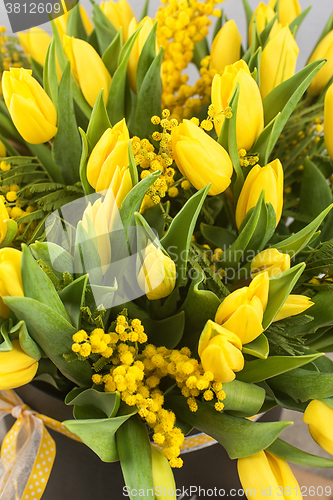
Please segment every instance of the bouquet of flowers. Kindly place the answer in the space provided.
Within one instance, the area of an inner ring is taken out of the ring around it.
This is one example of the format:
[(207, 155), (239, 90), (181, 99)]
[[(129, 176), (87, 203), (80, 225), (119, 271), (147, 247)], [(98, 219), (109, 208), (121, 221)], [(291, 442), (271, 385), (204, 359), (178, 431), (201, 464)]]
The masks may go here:
[[(153, 19), (147, 17), (148, 1), (138, 23), (127, 0), (94, 3), (92, 22), (79, 4), (52, 22), (53, 38), (38, 27), (18, 35), (19, 45), (0, 31), (2, 94), (0, 102), (0, 362), (1, 416), (11, 413), (18, 418), (1, 450), (0, 490), (6, 499), (26, 498), (38, 474), (49, 474), (54, 458), (54, 446), (44, 424), (86, 444), (105, 462), (119, 461), (130, 497), (155, 498), (160, 487), (167, 498), (176, 498), (172, 468), (182, 467), (180, 453), (186, 436), (193, 427), (216, 439), (232, 459), (238, 459), (238, 473), (246, 495), (262, 497), (263, 488), (272, 487), (272, 498), (301, 498), (299, 487), (286, 461), (316, 467), (333, 467), (333, 461), (306, 453), (278, 438), (289, 422), (251, 422), (252, 417), (277, 406), (302, 412), (313, 439), (328, 452), (333, 454), (333, 362), (323, 353), (333, 351), (333, 228), (332, 224), (333, 128), (333, 14), (328, 21), (305, 68), (295, 74), (298, 47), (294, 37), (309, 9), (302, 12), (297, 0), (271, 0), (252, 11), (247, 1), (243, 0), (248, 26), (248, 44), (241, 40), (235, 21), (227, 19), (216, 0), (163, 0)], [(55, 392), (73, 407), (73, 419), (61, 423), (28, 409), (12, 390), (30, 382), (46, 391)], [(200, 75), (192, 87), (188, 82), (187, 67), (196, 64)], [(41, 447), (48, 448), (48, 467), (38, 473)], [(216, 17), (212, 46), (206, 41), (212, 16)], [(35, 497), (42, 495), (47, 482), (43, 477)]]

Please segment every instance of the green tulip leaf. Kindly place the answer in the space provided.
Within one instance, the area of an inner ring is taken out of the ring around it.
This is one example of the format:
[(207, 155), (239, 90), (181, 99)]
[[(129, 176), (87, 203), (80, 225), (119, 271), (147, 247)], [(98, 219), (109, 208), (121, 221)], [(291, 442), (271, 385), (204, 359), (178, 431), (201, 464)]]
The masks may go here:
[(177, 285), (186, 282), (187, 276), (187, 268), (189, 248), (195, 225), (201, 209), (210, 187), (210, 184), (194, 194), (186, 203), (174, 218), (165, 236), (161, 239), (161, 243), (167, 252), (175, 262), (177, 267)]
[(116, 71), (113, 76), (109, 92), (107, 106), (107, 112), (113, 126), (114, 125), (123, 119), (126, 115), (126, 89), (127, 67), (129, 58), (137, 37), (142, 27), (139, 27), (126, 42), (121, 51), (119, 57), (119, 64)]
[(0, 352), (8, 352), (14, 349), (11, 341), (9, 337), (9, 331), (11, 324), (11, 322), (7, 320), (2, 323), (0, 327), (0, 332), (2, 339), (1, 343), (0, 344)]
[(50, 279), (37, 263), (33, 257), (29, 249), (26, 245), (23, 245), (22, 250), (22, 257), (21, 266), (22, 280), (24, 295), (50, 307), (56, 313), (63, 317), (65, 320), (69, 321), (69, 316), (55, 289), (53, 284)]
[(139, 211), (144, 197), (146, 193), (152, 184), (156, 181), (159, 176), (161, 172), (159, 171), (153, 173), (146, 177), (134, 186), (125, 198), (119, 210), (120, 216), (123, 224), (125, 228), (131, 226), (135, 226), (135, 220), (134, 213)]
[(224, 402), (224, 410), (235, 416), (244, 417), (250, 417), (259, 413), (265, 399), (265, 390), (257, 385), (245, 383), (237, 380), (227, 383), (223, 383), (223, 389), (226, 395)]
[(143, 80), (139, 91), (138, 91), (136, 112), (135, 117), (135, 133), (148, 138), (156, 130), (156, 126), (151, 122), (150, 118), (155, 115), (160, 116), (161, 114), (161, 101), (162, 91), (161, 68), (163, 53), (163, 48), (161, 48), (158, 54), (150, 66)]
[(322, 355), (323, 354), (317, 353), (316, 354), (297, 356), (270, 356), (266, 359), (262, 359), (246, 362), (242, 371), (236, 374), (238, 380), (250, 383), (255, 383), (263, 381), (292, 370), (292, 371), (301, 366), (308, 364)]
[(92, 388), (80, 390), (76, 389), (72, 390), (65, 398), (65, 404), (69, 405), (86, 406), (92, 406), (97, 408), (103, 411), (105, 415), (109, 418), (114, 417), (117, 413), (119, 408), (120, 402), (120, 394), (117, 392), (102, 392)]
[(138, 170), (133, 152), (132, 141), (129, 141), (128, 146), (128, 150), (129, 168), (131, 177), (132, 185), (135, 186), (139, 181), (138, 174)]
[(81, 274), (88, 274), (90, 284), (100, 285), (102, 282), (102, 271), (100, 257), (94, 241), (85, 230), (81, 222), (79, 222), (77, 226), (74, 253), (74, 258), (75, 272)]
[(28, 148), (34, 157), (35, 155), (43, 166), (50, 176), (51, 180), (58, 183), (63, 183), (64, 181), (62, 174), (59, 167), (54, 160), (52, 152), (45, 144), (38, 144), (36, 145), (25, 142), (27, 148)]
[(138, 62), (137, 69), (136, 78), (137, 94), (139, 94), (141, 86), (146, 75), (148, 71), (156, 57), (156, 40), (157, 20), (153, 26), (142, 49)]
[(165, 226), (165, 218), (164, 216), (165, 212), (168, 214), (170, 203), (171, 202), (167, 202), (165, 211), (165, 205), (163, 209), (162, 209), (160, 204), (156, 205), (145, 210), (143, 215), (146, 220), (151, 228), (157, 232), (159, 238), (163, 237)]
[(89, 154), (107, 129), (111, 128), (111, 124), (108, 117), (104, 100), (104, 90), (102, 89), (98, 95), (91, 115), (86, 135), (88, 139), (89, 149)]
[(286, 427), (292, 423), (287, 421), (281, 422), (252, 422), (246, 419), (233, 416), (225, 412), (217, 412), (212, 405), (198, 401), (198, 410), (194, 413), (190, 411), (185, 397), (172, 395), (173, 396), (166, 396), (166, 406), (175, 412), (177, 418), (187, 422), (194, 427), (214, 438), (224, 447), (231, 459), (234, 459), (248, 456), (263, 450), (273, 443), (278, 436)]
[(213, 42), (215, 38), (219, 32), (222, 27), (223, 21), (223, 9), (220, 9), (221, 14), (216, 20), (213, 32), (212, 40)]
[(28, 59), (30, 63), (31, 67), (33, 71), (33, 77), (41, 84), (43, 84), (43, 66), (38, 62), (30, 55), (28, 55)]
[(79, 170), (81, 151), (81, 143), (75, 116), (71, 87), (70, 64), (68, 63), (64, 72), (59, 86), (58, 105), (58, 130), (52, 146), (52, 154), (55, 162), (59, 167), (66, 184), (73, 184), (79, 180)]
[[(308, 216), (313, 219), (326, 209), (332, 202), (332, 192), (324, 176), (318, 167), (307, 157), (304, 162), (304, 169), (302, 175), (302, 180), (300, 194), (300, 200), (298, 206), (298, 212)], [(296, 220), (292, 225), (292, 229), (300, 229), (304, 224)]]
[(5, 303), (15, 314), (19, 320), (25, 321), (30, 335), (45, 353), (58, 368), (63, 375), (81, 387), (91, 384), (92, 371), (89, 362), (76, 360), (69, 362), (65, 359), (64, 354), (71, 352), (72, 340), (72, 336), (77, 330), (67, 321), (52, 308), (42, 303), (27, 297), (8, 297), (3, 298)]
[(0, 244), (0, 248), (3, 248), (9, 246), (15, 237), (17, 233), (17, 229), (18, 227), (17, 222), (13, 219), (5, 219), (3, 222), (5, 223), (7, 228), (5, 237), (4, 238), (1, 242)]
[(260, 83), (260, 70), (259, 72), (260, 67), (262, 51), (262, 49), (260, 46), (250, 59), (249, 64), (248, 63), (249, 67), (251, 73), (258, 85), (259, 87)]
[(295, 37), (303, 21), (311, 9), (312, 7), (313, 6), (309, 6), (308, 8), (303, 11), (290, 23), (289, 28), (292, 33), (293, 31), (293, 33)]
[(181, 344), (187, 346), (196, 356), (198, 343), (201, 333), (207, 321), (215, 317), (216, 312), (220, 304), (220, 301), (216, 295), (210, 290), (204, 290), (202, 286), (200, 286), (204, 280), (204, 274), (202, 270), (196, 269), (197, 273), (197, 277), (192, 281), (186, 298), (180, 310), (185, 312), (185, 330)]
[(287, 394), (297, 402), (299, 401), (304, 402), (313, 399), (325, 399), (333, 396), (333, 372), (325, 372), (311, 371), (303, 368), (299, 368), (286, 373), (282, 374), (271, 379), (269, 383), (273, 390), (277, 389), (282, 392)]
[(117, 31), (113, 24), (109, 20), (103, 12), (98, 4), (97, 4), (92, 0), (90, 0), (93, 5), (93, 14), (92, 16), (95, 27), (96, 35), (100, 49), (100, 53), (104, 53), (107, 48), (116, 36), (117, 35)]
[(251, 342), (247, 344), (243, 345), (242, 350), (243, 353), (252, 355), (253, 356), (262, 359), (267, 359), (267, 358), (269, 354), (269, 344), (267, 338), (264, 334), (261, 334), (261, 335)]
[(283, 253), (288, 253), (292, 257), (293, 257), (309, 244), (316, 233), (318, 228), (325, 218), (327, 214), (332, 210), (333, 204), (331, 204), (321, 212), (312, 222), (295, 234), (284, 240), (272, 246), (278, 250)]
[(269, 278), (269, 287), (268, 302), (263, 319), (263, 325), (264, 329), (267, 329), (274, 319), (288, 297), (298, 280), (305, 268), (305, 263), (300, 263), (288, 270), (278, 274)]
[(260, 35), (261, 45), (263, 49), (265, 46), (268, 42), (270, 38), (271, 31), (276, 20), (277, 22), (278, 18), (278, 16), (277, 12), (273, 18), (272, 18), (270, 22), (267, 23), (264, 29), (260, 34), (259, 37)]
[(145, 2), (140, 15), (140, 21), (144, 19), (148, 14), (150, 0), (145, 0)]
[(236, 174), (236, 180), (233, 187), (233, 191), (236, 198), (238, 197), (242, 187), (244, 183), (244, 177), (243, 172), (240, 165), (236, 133), (236, 125), (237, 111), (239, 96), (239, 84), (237, 84), (228, 105), (232, 108), (232, 117), (224, 120), (220, 134), (218, 139), (218, 143), (225, 149), (229, 152)]
[(220, 248), (224, 251), (233, 244), (236, 239), (236, 235), (232, 232), (226, 229), (221, 227), (213, 226), (201, 223), (200, 228), (201, 233), (205, 239), (208, 244), (216, 248)]
[(35, 243), (29, 246), (29, 248), (36, 260), (41, 260), (52, 269), (57, 275), (58, 271), (61, 278), (63, 272), (67, 272), (73, 274), (74, 270), (73, 265), (73, 258), (68, 252), (58, 245), (54, 243), (50, 242), (44, 242), (36, 241)]
[[(16, 157), (21, 155), (20, 154), (8, 141), (4, 136), (0, 133), (0, 139), (4, 145), (6, 149), (6, 154), (12, 157)], [(2, 127), (2, 122), (5, 121), (6, 123), (6, 117), (2, 116), (0, 111), (0, 131), (1, 133)], [(10, 135), (11, 135), (4, 130), (4, 133), (6, 133), (7, 139), (10, 139)], [(22, 139), (18, 142), (22, 142)]]
[[(116, 439), (120, 462), (125, 483), (130, 492), (137, 491), (145, 491), (144, 499), (148, 499), (155, 500), (154, 487), (152, 472), (151, 443), (150, 443), (146, 426), (139, 416), (135, 415), (129, 419), (117, 430)], [(131, 500), (136, 497), (131, 496)]]
[(247, 22), (247, 26), (249, 29), (250, 22), (252, 18), (253, 12), (250, 6), (250, 5), (247, 0), (242, 0), (245, 12)]
[(298, 464), (303, 466), (325, 468), (329, 468), (333, 467), (333, 460), (331, 459), (325, 458), (310, 454), (295, 447), (287, 443), (279, 438), (277, 438), (266, 450), (281, 458), (290, 462)]
[(18, 336), (21, 348), (27, 355), (39, 361), (43, 355), (42, 351), (36, 342), (30, 336), (24, 321), (19, 321), (15, 326), (11, 328), (10, 333)]
[(209, 45), (208, 47), (207, 36), (200, 41), (201, 42), (196, 42), (194, 46), (193, 56), (192, 61), (195, 64), (199, 71), (200, 71), (201, 67), (201, 62), (204, 58), (210, 54)]
[(80, 329), (81, 309), (84, 305), (85, 294), (88, 278), (87, 274), (79, 278), (71, 283), (62, 290), (59, 295), (66, 309), (70, 319), (73, 326), (78, 330)]
[(38, 368), (35, 376), (33, 381), (39, 381), (47, 384), (53, 387), (58, 391), (63, 392), (68, 390), (71, 383), (68, 379), (63, 376), (56, 366), (50, 359), (46, 358), (41, 358), (38, 363)]
[(67, 28), (67, 35), (70, 36), (87, 41), (87, 33), (84, 26), (80, 11), (80, 7), (78, 3), (77, 5), (70, 10), (68, 19)]
[(123, 47), (123, 30), (121, 26), (119, 31), (112, 41), (103, 54), (102, 59), (105, 65), (111, 76), (113, 76), (118, 66), (118, 62), (121, 51)]
[(185, 312), (181, 310), (181, 312), (173, 316), (160, 320), (154, 320), (150, 318), (146, 318), (141, 321), (145, 329), (145, 332), (148, 336), (148, 341), (157, 347), (164, 346), (170, 349), (174, 349), (178, 345), (182, 338), (185, 326)]
[(309, 58), (310, 59), (313, 53), (318, 45), (327, 34), (333, 30), (333, 12), (332, 12), (321, 34), (313, 48), (313, 50)]
[(58, 81), (56, 61), (56, 50), (55, 41), (53, 37), (48, 47), (45, 59), (43, 75), (43, 83), (44, 89), (47, 93), (55, 105), (56, 109), (58, 109)]
[(64, 421), (63, 424), (68, 430), (77, 436), (91, 449), (98, 455), (103, 462), (114, 462), (119, 460), (115, 436), (115, 433), (124, 422), (131, 417), (131, 414), (127, 415), (104, 419), (93, 419), (71, 420)]

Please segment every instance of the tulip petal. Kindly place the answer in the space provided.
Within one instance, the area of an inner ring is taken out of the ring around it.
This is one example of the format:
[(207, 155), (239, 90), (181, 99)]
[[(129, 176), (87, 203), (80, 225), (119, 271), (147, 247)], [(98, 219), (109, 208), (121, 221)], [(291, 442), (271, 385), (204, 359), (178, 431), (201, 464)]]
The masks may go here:
[(264, 330), (262, 326), (262, 315), (259, 315), (252, 305), (241, 305), (234, 313), (223, 325), (223, 327), (237, 334), (243, 345), (251, 342), (261, 334)]

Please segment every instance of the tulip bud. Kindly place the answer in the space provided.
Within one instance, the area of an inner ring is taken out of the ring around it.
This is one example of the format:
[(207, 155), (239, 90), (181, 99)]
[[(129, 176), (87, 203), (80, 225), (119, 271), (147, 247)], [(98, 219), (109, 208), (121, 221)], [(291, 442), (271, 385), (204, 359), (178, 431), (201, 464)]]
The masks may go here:
[[(129, 25), (128, 30), (128, 37), (130, 37), (141, 25), (142, 27), (136, 39), (131, 52), (128, 63), (127, 71), (131, 88), (135, 93), (137, 92), (136, 77), (138, 64), (139, 60), (142, 50), (151, 31), (153, 27), (153, 20), (149, 17), (145, 17), (138, 25), (134, 17), (133, 17)], [(155, 53), (157, 54), (159, 50), (157, 43), (156, 42)]]
[(255, 454), (238, 459), (237, 467), (240, 481), (244, 491), (250, 491), (251, 497), (264, 498), (268, 495), (271, 499), (276, 500), (280, 499), (285, 500), (302, 500), (301, 491), (296, 479), (286, 461), (274, 455), (267, 451), (261, 451)]
[(228, 153), (213, 139), (199, 127), (189, 120), (184, 120), (180, 125), (172, 129), (171, 136), (171, 144), (177, 166), (183, 175), (199, 190), (211, 183), (208, 195), (216, 195), (221, 193), (226, 190), (230, 183), (233, 170), (232, 163)]
[(112, 1), (114, 0), (109, 0), (100, 4), (101, 9), (105, 15), (118, 31), (122, 26), (123, 30), (123, 38), (125, 42), (129, 36), (128, 32), (131, 21), (135, 16), (133, 11), (129, 3), (125, 0), (120, 0), (117, 2)]
[(19, 31), (18, 35), (19, 41), (23, 49), (26, 56), (32, 56), (40, 65), (44, 66), (45, 58), (47, 51), (49, 45), (51, 41), (50, 35), (40, 28), (36, 27), (32, 27), (31, 29), (24, 33)]
[[(256, 9), (253, 13), (249, 26), (249, 44), (251, 44), (252, 36), (252, 30), (254, 18), (256, 17), (256, 22), (259, 35), (265, 28), (268, 23), (274, 18), (275, 14), (274, 10), (270, 5), (266, 5), (262, 2), (260, 2)], [(276, 21), (273, 26), (276, 27), (277, 23)]]
[(4, 144), (0, 139), (0, 158), (6, 157), (6, 149)]
[(79, 85), (84, 96), (87, 102), (93, 107), (100, 91), (104, 89), (104, 101), (107, 102), (111, 81), (111, 77), (102, 60), (94, 48), (89, 43), (82, 40), (64, 35), (63, 39), (64, 51), (71, 64), (72, 74)]
[(24, 296), (21, 273), (21, 264), (22, 252), (12, 248), (2, 248), (0, 251), (0, 316), (7, 319), (9, 314), (9, 309), (3, 302), (2, 298), (8, 296)]
[(156, 497), (163, 499), (164, 498), (171, 500), (176, 500), (176, 488), (174, 476), (171, 468), (167, 460), (164, 456), (162, 452), (155, 446), (151, 446), (152, 467), (154, 490), (157, 494)]
[(210, 320), (208, 320), (200, 336), (198, 347), (198, 352), (204, 371), (211, 371), (214, 375), (214, 381), (225, 383), (234, 380), (235, 376), (235, 372), (241, 371), (244, 366), (244, 359), (241, 351), (242, 345), (239, 336), (216, 323)]
[(301, 7), (298, 0), (279, 0), (278, 13), (279, 22), (284, 26), (289, 26), (294, 20), (301, 12)]
[(3, 71), (2, 84), (2, 89), (5, 102), (15, 126), (24, 140), (32, 144), (41, 144), (50, 140), (57, 132), (57, 113), (54, 104), (39, 83), (31, 76), (32, 71), (21, 68), (10, 68), (10, 71)]
[(215, 121), (215, 128), (218, 136), (220, 134), (224, 120), (223, 112), (228, 105), (237, 84), (238, 82), (240, 91), (237, 110), (236, 125), (237, 147), (249, 151), (264, 127), (264, 115), (262, 101), (258, 85), (251, 75), (248, 66), (245, 61), (241, 60), (226, 67), (221, 77), (218, 73), (213, 79), (211, 100), (214, 107), (214, 111), (217, 115), (219, 121)]
[(214, 69), (217, 73), (222, 74), (226, 66), (234, 63), (240, 59), (241, 41), (241, 36), (234, 20), (230, 20), (225, 23), (214, 38), (212, 45), (211, 52), (210, 69)]
[(115, 171), (117, 167), (127, 167), (129, 162), (128, 157), (129, 135), (125, 119), (119, 122), (111, 129), (107, 129), (95, 146), (89, 158), (87, 166), (87, 180), (96, 191), (102, 191), (108, 189)]
[(289, 27), (282, 27), (280, 24), (274, 33), (275, 33), (264, 48), (262, 54), (260, 68), (260, 89), (262, 98), (265, 98), (274, 88), (294, 75), (299, 49)]
[(313, 439), (326, 451), (331, 454), (333, 454), (333, 409), (322, 402), (317, 400), (312, 400), (309, 404), (306, 409), (303, 416), (303, 421), (308, 425), (309, 431)]
[(269, 248), (259, 253), (252, 261), (251, 264), (251, 271), (252, 277), (262, 272), (266, 271), (268, 274), (268, 276), (273, 276), (280, 273), (290, 269), (290, 258), (289, 254), (284, 254), (280, 252), (274, 248)]
[(333, 83), (329, 88), (326, 93), (324, 107), (324, 138), (327, 151), (332, 160), (333, 158)]
[(262, 325), (263, 315), (267, 305), (269, 285), (268, 273), (264, 272), (255, 277), (249, 286), (238, 289), (228, 295), (220, 305), (216, 313), (215, 321), (226, 329), (237, 334), (242, 344), (246, 344), (251, 342), (261, 334), (264, 330)]
[[(119, 207), (121, 207), (123, 201), (132, 188), (132, 182), (130, 172), (126, 166), (120, 169), (117, 165), (104, 199), (100, 198), (95, 202), (93, 206), (89, 202), (88, 206), (84, 212), (82, 220), (83, 227), (87, 231), (91, 238), (96, 239), (97, 247), (101, 262), (103, 275), (107, 271), (111, 262), (111, 247), (109, 234), (112, 229), (113, 222)], [(91, 225), (88, 220), (92, 223), (93, 231), (91, 231)]]
[(275, 210), (276, 218), (276, 224), (277, 226), (282, 214), (283, 200), (283, 182), (284, 178), (283, 169), (280, 160), (276, 159), (264, 167), (257, 165), (254, 166), (249, 173), (245, 181), (239, 197), (236, 209), (236, 222), (239, 229), (246, 214), (251, 208), (255, 207), (263, 190), (265, 190), (265, 201), (266, 203), (270, 202)]
[(333, 29), (322, 39), (313, 52), (307, 64), (309, 64), (319, 59), (325, 58), (327, 61), (312, 80), (308, 88), (308, 92), (313, 95), (317, 95), (321, 93), (329, 82), (333, 75)]
[(18, 388), (30, 382), (34, 377), (37, 371), (38, 363), (35, 359), (27, 355), (21, 348), (18, 340), (12, 341), (13, 349), (7, 352), (0, 352), (0, 390), (6, 390)]
[(310, 299), (310, 298), (303, 295), (296, 295), (290, 294), (280, 310), (274, 319), (274, 321), (278, 321), (288, 317), (300, 314), (305, 311), (309, 308), (314, 304)]
[(144, 292), (149, 300), (156, 300), (166, 297), (171, 294), (175, 286), (177, 276), (175, 264), (162, 250), (150, 242), (148, 246), (144, 249), (143, 263), (137, 278), (139, 286)]

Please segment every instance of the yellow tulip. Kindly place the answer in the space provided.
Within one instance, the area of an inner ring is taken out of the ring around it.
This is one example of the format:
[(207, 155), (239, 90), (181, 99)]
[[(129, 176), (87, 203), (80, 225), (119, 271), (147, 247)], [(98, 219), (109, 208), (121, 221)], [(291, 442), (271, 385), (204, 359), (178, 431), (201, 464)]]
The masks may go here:
[[(266, 5), (262, 2), (260, 2), (256, 9), (253, 13), (249, 26), (249, 45), (251, 44), (252, 36), (252, 30), (253, 22), (256, 15), (257, 28), (259, 35), (263, 31), (268, 23), (274, 18), (275, 14), (274, 10), (270, 5)], [(277, 24), (277, 22), (274, 22), (274, 28)]]
[(135, 16), (133, 11), (129, 3), (125, 0), (120, 0), (117, 2), (112, 1), (114, 0), (109, 0), (100, 4), (101, 9), (105, 15), (118, 31), (122, 26), (123, 30), (123, 38), (125, 42), (129, 36), (129, 26), (133, 18), (135, 22)]
[(223, 383), (232, 381), (235, 377), (235, 372), (241, 371), (244, 366), (244, 358), (241, 351), (242, 345), (239, 336), (216, 323), (210, 320), (208, 320), (200, 336), (198, 347), (198, 352), (204, 371), (211, 371), (214, 375), (214, 381)]
[(251, 272), (252, 276), (256, 275), (259, 273), (266, 271), (270, 277), (290, 269), (290, 255), (279, 252), (276, 248), (269, 248), (259, 253), (252, 261), (251, 264)]
[(121, 168), (128, 166), (128, 158), (129, 134), (125, 119), (119, 122), (111, 129), (107, 129), (93, 149), (88, 161), (87, 168), (87, 179), (91, 186), (97, 191), (101, 191), (108, 189), (117, 166)]
[(13, 248), (2, 248), (0, 251), (0, 317), (7, 318), (9, 314), (9, 309), (3, 302), (2, 298), (9, 296), (24, 296), (21, 273), (21, 264), (22, 252)]
[(213, 139), (199, 127), (189, 120), (184, 120), (180, 125), (172, 129), (171, 136), (171, 143), (176, 163), (180, 171), (191, 183), (198, 190), (212, 183), (208, 195), (216, 195), (221, 193), (226, 190), (230, 183), (233, 170), (232, 163), (228, 153)]
[(18, 340), (12, 341), (13, 349), (7, 352), (0, 352), (0, 390), (6, 390), (18, 388), (30, 382), (34, 377), (37, 371), (38, 363), (35, 359), (26, 354), (21, 348)]
[(226, 66), (234, 63), (240, 59), (241, 43), (241, 36), (234, 20), (230, 20), (225, 23), (219, 31), (213, 41), (211, 51), (210, 69), (214, 69), (217, 73), (222, 74)]
[(7, 227), (6, 220), (9, 219), (9, 215), (5, 205), (3, 201), (2, 197), (0, 197), (0, 243), (3, 241), (7, 233)]
[(276, 216), (276, 226), (281, 218), (283, 203), (283, 182), (284, 178), (283, 169), (280, 160), (276, 159), (264, 167), (257, 165), (254, 166), (249, 173), (245, 181), (239, 197), (236, 209), (236, 223), (239, 228), (246, 214), (251, 208), (255, 207), (261, 194), (262, 190), (265, 190), (265, 201), (272, 203)]
[(169, 256), (165, 255), (163, 251), (152, 243), (150, 243), (145, 249), (143, 253), (143, 260), (141, 268), (138, 275), (138, 283), (142, 291), (144, 291), (149, 300), (156, 300), (166, 297), (171, 294), (175, 286), (177, 276), (176, 275), (176, 267), (173, 261)]
[(18, 131), (25, 141), (34, 144), (40, 144), (46, 142), (56, 135), (57, 131), (57, 113), (54, 104), (39, 83), (31, 76), (32, 71), (21, 68), (10, 68), (10, 71), (3, 71), (2, 83), (2, 87), (4, 99), (14, 124)]
[(67, 57), (70, 60), (72, 72), (75, 79), (79, 85), (84, 96), (87, 102), (93, 107), (100, 91), (104, 88), (104, 100), (107, 102), (111, 81), (111, 77), (102, 60), (94, 48), (90, 44), (83, 40), (64, 35), (63, 40), (64, 49)]
[(301, 12), (301, 7), (298, 0), (279, 0), (278, 13), (279, 22), (284, 26), (289, 26), (294, 20)]
[(263, 315), (267, 305), (269, 285), (268, 273), (264, 272), (255, 277), (252, 281), (249, 287), (244, 287), (234, 291), (227, 296), (220, 305), (216, 313), (215, 322), (222, 326), (226, 329), (236, 334), (239, 338), (242, 344), (246, 344), (251, 342), (261, 334), (264, 330), (262, 325)]
[(327, 61), (324, 65), (319, 71), (314, 78), (310, 84), (308, 88), (308, 92), (313, 95), (317, 95), (321, 93), (329, 82), (333, 75), (333, 29), (324, 37), (315, 49), (310, 58), (308, 64), (324, 57)]
[(40, 28), (36, 27), (32, 27), (31, 29), (24, 33), (19, 31), (18, 35), (19, 41), (26, 55), (27, 56), (31, 55), (38, 63), (44, 66), (45, 58), (47, 51), (49, 45), (51, 41), (50, 35)]
[(153, 482), (154, 486), (154, 490), (156, 494), (156, 498), (163, 499), (176, 500), (176, 493), (175, 495), (176, 488), (174, 476), (171, 468), (167, 460), (164, 456), (162, 452), (155, 446), (151, 446), (152, 466)]
[(309, 308), (314, 304), (310, 299), (310, 298), (303, 295), (296, 295), (290, 294), (280, 310), (277, 315), (274, 319), (274, 321), (278, 321), (288, 317), (300, 314), (305, 311)]
[(0, 158), (2, 158), (6, 157), (6, 149), (4, 144), (0, 139)]
[(261, 451), (255, 454), (238, 459), (237, 467), (240, 481), (245, 492), (248, 491), (247, 499), (253, 497), (261, 499), (268, 497), (273, 500), (302, 500), (301, 490), (294, 475), (286, 461), (274, 455), (267, 451)]
[(314, 400), (310, 402), (305, 411), (303, 417), (304, 422), (308, 425), (309, 431), (312, 437), (324, 450), (333, 455), (333, 409), (329, 407), (322, 402), (317, 400)]
[[(137, 91), (136, 78), (138, 62), (143, 48), (150, 33), (153, 27), (153, 21), (150, 17), (146, 17), (138, 24), (136, 23), (136, 19), (133, 17), (129, 25), (128, 30), (128, 37), (130, 37), (141, 25), (142, 27), (137, 37), (132, 49), (128, 62), (127, 71), (131, 88), (135, 94)], [(158, 45), (156, 44), (155, 50), (157, 55), (158, 49)]]
[[(90, 202), (83, 215), (82, 222), (84, 228), (92, 238), (96, 240), (98, 252), (101, 260), (102, 271), (104, 275), (109, 267), (111, 260), (111, 248), (109, 234), (111, 232), (114, 219), (126, 196), (132, 188), (132, 182), (129, 168), (116, 166), (113, 172), (112, 178), (104, 199), (99, 198), (92, 206)], [(89, 223), (88, 217), (92, 223), (94, 229), (92, 234), (90, 229), (91, 227)]]
[(277, 86), (294, 75), (299, 49), (289, 27), (283, 27), (279, 25), (274, 34), (263, 50), (261, 59), (260, 70), (260, 90), (263, 99)]
[(215, 130), (219, 136), (224, 121), (224, 117), (222, 113), (228, 105), (235, 88), (238, 82), (240, 91), (237, 112), (236, 127), (237, 143), (238, 149), (250, 150), (253, 144), (263, 129), (264, 125), (264, 115), (262, 101), (258, 85), (252, 77), (246, 62), (242, 60), (226, 67), (221, 77), (218, 73), (213, 79), (211, 100), (218, 117), (218, 122), (215, 120)]
[(326, 93), (324, 107), (324, 136), (326, 148), (329, 155), (333, 160), (333, 83), (329, 88)]

